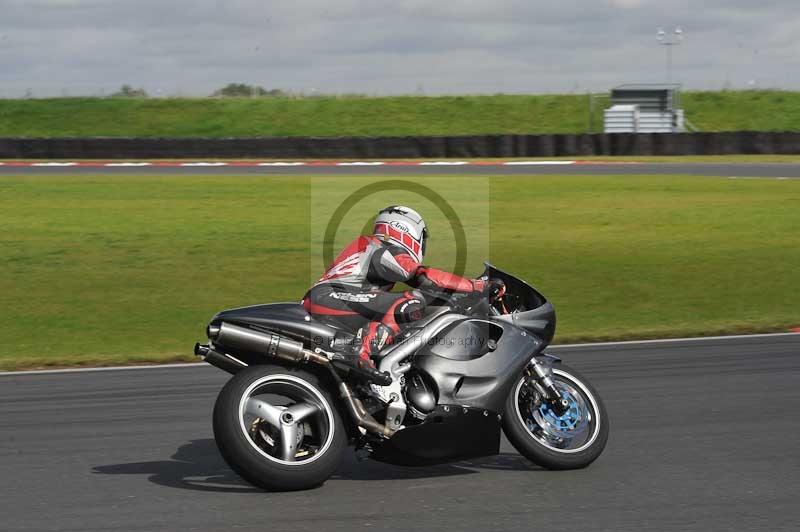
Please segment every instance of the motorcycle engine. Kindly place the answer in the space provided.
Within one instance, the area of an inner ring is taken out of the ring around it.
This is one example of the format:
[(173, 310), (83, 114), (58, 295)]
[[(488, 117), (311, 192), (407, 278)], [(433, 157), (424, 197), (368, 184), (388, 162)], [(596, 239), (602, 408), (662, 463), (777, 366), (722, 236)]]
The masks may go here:
[(428, 377), (413, 370), (405, 376), (406, 385), (404, 391), (405, 400), (408, 406), (409, 412), (416, 418), (422, 420), (435, 409), (438, 401), (438, 395), (435, 383)]

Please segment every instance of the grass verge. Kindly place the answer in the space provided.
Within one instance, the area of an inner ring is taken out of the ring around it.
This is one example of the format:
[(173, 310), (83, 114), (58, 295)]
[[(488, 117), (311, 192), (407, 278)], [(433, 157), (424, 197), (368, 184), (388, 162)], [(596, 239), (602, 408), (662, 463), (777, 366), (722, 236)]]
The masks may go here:
[[(800, 155), (771, 155), (739, 154), (737, 155), (675, 156), (577, 156), (494, 158), (461, 158), (457, 160), (466, 161), (495, 162), (514, 161), (552, 161), (550, 160), (609, 162), (671, 163), (706, 163), (729, 164), (747, 164), (778, 163), (796, 164), (800, 163)], [(116, 159), (112, 162), (196, 162), (200, 160), (207, 162), (224, 162), (228, 161), (247, 162), (291, 161), (303, 159), (283, 158), (261, 158), (257, 159), (249, 158), (229, 159), (223, 158), (196, 158), (144, 159)], [(52, 161), (57, 162), (108, 162), (108, 159), (64, 159), (48, 158), (46, 159), (0, 159), (0, 162), (11, 163)], [(414, 159), (410, 158), (365, 158), (358, 161), (429, 161), (435, 158)], [(351, 161), (355, 159), (309, 159), (309, 161)]]
[[(355, 97), (224, 99), (200, 98), (141, 99), (105, 98), (65, 98), (20, 100), (0, 99), (0, 137), (243, 137), (268, 136), (388, 136), (503, 134), (582, 133), (587, 131), (589, 122), (589, 99), (587, 95), (495, 95), (491, 96), (391, 97)], [(759, 131), (800, 131), (800, 92), (769, 91), (684, 92), (683, 102), (687, 117), (702, 131), (754, 130)], [(602, 110), (598, 110), (594, 119), (597, 130), (602, 127)]]
[[(0, 284), (1, 332), (6, 341), (0, 353), (0, 369), (191, 360), (190, 348), (201, 337), (208, 318), (219, 309), (268, 301), (298, 300), (318, 271), (310, 258), (311, 193), (308, 178), (260, 176), (187, 176), (0, 176)], [(489, 210), (490, 224), (469, 229), (471, 238), (490, 241), (491, 262), (534, 283), (555, 303), (559, 313), (558, 342), (776, 331), (800, 325), (800, 288), (795, 271), (800, 258), (800, 181), (738, 180), (681, 176), (506, 176), (489, 178), (488, 194), (475, 194), (480, 177), (422, 177), (418, 180), (448, 191), (448, 201)], [(426, 211), (433, 229), (430, 264), (448, 267), (453, 248), (445, 222), (436, 212)], [(363, 177), (315, 179), (315, 185), (348, 191), (370, 181)], [(415, 201), (410, 195), (373, 196), (358, 216), (366, 217), (379, 202)], [(364, 222), (362, 218), (342, 227), (341, 239), (355, 232)]]

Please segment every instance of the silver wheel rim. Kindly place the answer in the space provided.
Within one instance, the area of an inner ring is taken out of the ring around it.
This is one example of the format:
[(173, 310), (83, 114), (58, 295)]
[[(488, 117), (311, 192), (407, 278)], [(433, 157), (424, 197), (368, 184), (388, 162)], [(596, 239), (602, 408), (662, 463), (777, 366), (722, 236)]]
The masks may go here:
[[(521, 378), (514, 391), (514, 403), (516, 416), (530, 437), (543, 446), (553, 451), (566, 454), (576, 453), (585, 450), (593, 444), (599, 434), (601, 422), (599, 407), (595, 397), (581, 381), (574, 376), (558, 368), (553, 368), (553, 382), (559, 390), (570, 402), (570, 410), (563, 417), (548, 416), (541, 402), (523, 410), (520, 403), (528, 400), (521, 396), (525, 378)], [(582, 437), (584, 441), (573, 448), (574, 440)]]
[(305, 380), (293, 375), (276, 374), (262, 377), (251, 383), (242, 395), (239, 406), (239, 425), (249, 445), (266, 459), (283, 465), (294, 466), (309, 464), (323, 456), (333, 441), (335, 425), (331, 406), (318, 389)]

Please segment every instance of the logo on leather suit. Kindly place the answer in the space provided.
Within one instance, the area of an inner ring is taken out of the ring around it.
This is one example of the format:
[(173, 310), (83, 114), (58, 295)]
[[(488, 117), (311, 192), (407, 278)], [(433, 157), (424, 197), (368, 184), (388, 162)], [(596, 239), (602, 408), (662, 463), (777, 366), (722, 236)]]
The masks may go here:
[(350, 302), (361, 303), (366, 303), (370, 301), (376, 297), (376, 294), (362, 293), (336, 292), (331, 292), (330, 297), (338, 300)]

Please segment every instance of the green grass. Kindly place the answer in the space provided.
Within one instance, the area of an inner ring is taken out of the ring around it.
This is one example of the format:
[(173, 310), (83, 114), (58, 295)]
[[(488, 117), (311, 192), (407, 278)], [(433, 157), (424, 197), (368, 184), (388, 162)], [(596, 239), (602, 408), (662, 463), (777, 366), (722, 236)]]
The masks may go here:
[[(395, 97), (368, 98), (354, 97), (227, 99), (194, 98), (178, 99), (69, 98), (18, 100), (0, 100), (0, 137), (208, 137), (434, 135), (578, 133), (587, 131), (589, 98), (585, 95), (496, 95), (491, 96)], [(687, 116), (702, 131), (740, 130), (800, 131), (800, 92), (766, 91), (729, 91), (725, 92), (687, 92), (682, 96)], [(594, 118), (598, 126), (603, 121), (600, 109)]]
[[(606, 162), (674, 163), (734, 163), (738, 164), (784, 163), (795, 164), (800, 163), (800, 155), (774, 155), (734, 154), (732, 155), (699, 155), (677, 156), (568, 156), (544, 157), (474, 158), (458, 158), (462, 161), (501, 162), (509, 161), (554, 160), (572, 160)], [(239, 158), (235, 159), (225, 158), (201, 158), (206, 162), (219, 161), (252, 161), (256, 162), (273, 161), (286, 161), (292, 158)], [(72, 158), (68, 159), (46, 158), (45, 161), (98, 162), (107, 162), (107, 159), (86, 159)], [(410, 158), (365, 158), (360, 160), (393, 161), (430, 161), (430, 159)], [(3, 159), (2, 162), (40, 162), (44, 159)], [(168, 159), (173, 162), (177, 161), (196, 162), (198, 158), (186, 158)], [(115, 162), (141, 162), (143, 159), (120, 159)], [(326, 159), (330, 161), (339, 159)]]
[[(0, 355), (0, 369), (87, 364), (109, 364), (192, 359), (189, 353), (212, 313), (225, 307), (300, 298), (319, 269), (309, 242), (321, 209), (335, 204), (336, 198), (370, 181), (363, 177), (310, 179), (306, 178), (257, 176), (0, 176), (0, 333), (5, 340)], [(583, 177), (538, 176), (481, 178), (465, 177), (419, 178), (419, 182), (443, 191), (456, 209), (471, 208), (479, 215), (466, 219), (468, 232), (476, 243), (490, 242), (491, 261), (537, 285), (555, 304), (560, 315), (557, 341), (713, 334), (727, 332), (783, 330), (800, 324), (800, 284), (796, 273), (800, 258), (800, 182), (672, 176)], [(431, 265), (450, 266), (453, 243), (442, 215), (421, 202), (432, 226)], [(407, 193), (371, 197), (346, 220), (335, 245), (340, 246), (382, 202), (413, 200)], [(470, 271), (477, 273), (480, 256), (470, 255)]]

